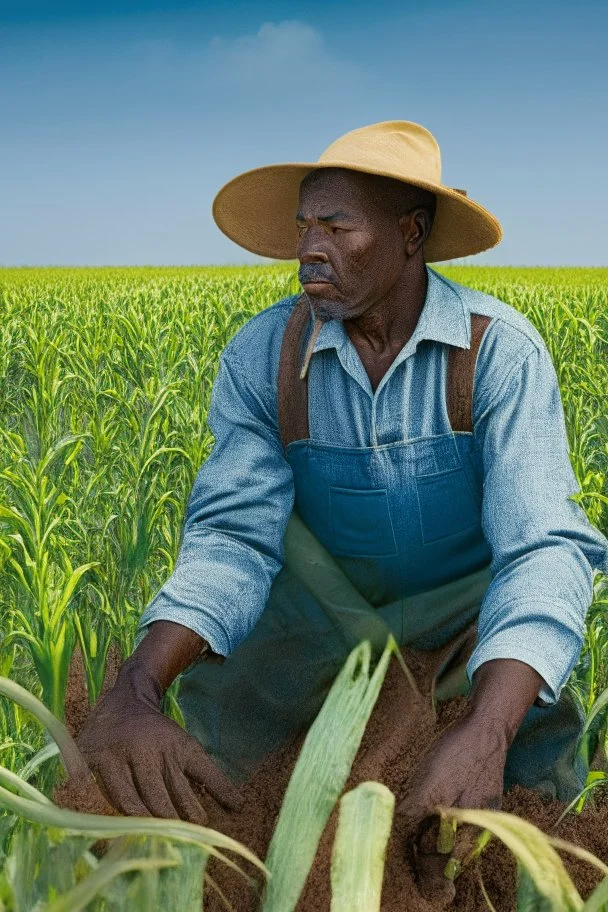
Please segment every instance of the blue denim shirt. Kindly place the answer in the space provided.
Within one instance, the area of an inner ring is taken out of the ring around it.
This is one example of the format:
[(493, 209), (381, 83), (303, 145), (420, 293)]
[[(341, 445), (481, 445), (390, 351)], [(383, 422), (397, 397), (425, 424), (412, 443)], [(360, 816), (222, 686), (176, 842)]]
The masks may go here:
[[(447, 344), (470, 347), (470, 311), (491, 316), (478, 356), (474, 382), (473, 433), (483, 466), (482, 530), (492, 550), (492, 580), (480, 608), (478, 643), (467, 668), (470, 678), (482, 663), (495, 658), (516, 658), (533, 666), (546, 681), (539, 695), (550, 703), (556, 700), (581, 651), (586, 613), (592, 599), (595, 568), (608, 574), (608, 542), (569, 495), (580, 492), (570, 461), (563, 409), (555, 369), (541, 335), (521, 313), (498, 299), (448, 280), (427, 266), (428, 286), (424, 306), (413, 334), (392, 363), (375, 391), (341, 320), (325, 322), (315, 343), (309, 369), (310, 436), (323, 443), (365, 447), (439, 433), (447, 360)], [(207, 419), (215, 440), (212, 452), (198, 471), (187, 505), (182, 541), (173, 572), (142, 614), (139, 634), (152, 621), (166, 619), (193, 629), (218, 653), (228, 656), (251, 631), (264, 609), (273, 580), (283, 563), (282, 541), (294, 501), (293, 475), (282, 449), (277, 420), (277, 378), (282, 334), (297, 296), (288, 297), (265, 309), (242, 326), (222, 352)]]

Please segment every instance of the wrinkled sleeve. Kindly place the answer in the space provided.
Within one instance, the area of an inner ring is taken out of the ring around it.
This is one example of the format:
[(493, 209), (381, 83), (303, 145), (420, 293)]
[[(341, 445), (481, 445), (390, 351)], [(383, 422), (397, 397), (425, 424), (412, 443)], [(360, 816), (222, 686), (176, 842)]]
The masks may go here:
[(538, 696), (548, 704), (556, 701), (579, 656), (583, 642), (585, 617), (593, 596), (594, 569), (608, 574), (608, 541), (589, 521), (582, 507), (568, 497), (581, 491), (569, 459), (567, 435), (557, 376), (547, 348), (534, 348), (506, 379), (492, 400), (475, 419), (474, 438), (482, 458), (484, 477), (482, 511), (482, 528), (492, 551), (491, 580), (480, 609), (477, 644), (466, 669), (470, 680), (481, 663), (498, 658), (515, 658), (532, 666), (545, 679)]
[(276, 423), (276, 403), (273, 416), (272, 396), (276, 401), (276, 391), (269, 386), (254, 389), (247, 380), (244, 366), (225, 352), (221, 358), (211, 397), (207, 421), (215, 439), (212, 451), (197, 473), (188, 501), (180, 550), (172, 574), (148, 605), (140, 620), (138, 641), (146, 625), (158, 620), (168, 620), (187, 626), (208, 641), (215, 652), (228, 656), (252, 630), (264, 609), (272, 582), (284, 561), (283, 538), (294, 500), (292, 469), (284, 457)]

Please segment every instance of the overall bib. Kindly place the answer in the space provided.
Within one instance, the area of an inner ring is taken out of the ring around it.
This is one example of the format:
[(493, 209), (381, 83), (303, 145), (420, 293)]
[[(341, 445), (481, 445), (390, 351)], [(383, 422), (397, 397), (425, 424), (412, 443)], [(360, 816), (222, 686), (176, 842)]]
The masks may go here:
[[(399, 644), (427, 651), (458, 642), (471, 633), (489, 582), (492, 553), (481, 529), (483, 473), (471, 430), (453, 430), (453, 425), (469, 428), (475, 358), (489, 318), (473, 315), (471, 350), (450, 348), (443, 426), (437, 435), (366, 447), (330, 445), (309, 438), (306, 369), (299, 371), (311, 314), (304, 295), (295, 306), (284, 334), (279, 373), (279, 421), (285, 455), (293, 471), (295, 501), (284, 539), (285, 561), (273, 584), (263, 613), (249, 636), (219, 665), (201, 659), (181, 676), (179, 701), (187, 727), (232, 779), (241, 783), (251, 776), (269, 753), (282, 746), (311, 723), (351, 649), (366, 637), (380, 654), (390, 630)], [(557, 705), (530, 708), (507, 755), (505, 789), (516, 783), (543, 790), (563, 800), (572, 800), (585, 784), (587, 768), (574, 757), (584, 718), (574, 699), (564, 690)], [(470, 649), (446, 677), (435, 682), (437, 699), (469, 691), (465, 669)]]

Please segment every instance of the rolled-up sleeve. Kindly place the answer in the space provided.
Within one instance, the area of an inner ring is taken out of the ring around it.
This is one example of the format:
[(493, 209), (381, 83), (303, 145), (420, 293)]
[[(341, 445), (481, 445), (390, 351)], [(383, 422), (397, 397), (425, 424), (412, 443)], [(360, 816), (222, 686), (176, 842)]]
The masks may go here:
[(187, 626), (208, 641), (215, 652), (228, 656), (252, 630), (264, 609), (272, 583), (284, 560), (283, 538), (294, 501), (292, 470), (284, 455), (276, 424), (275, 391), (268, 385), (252, 386), (246, 377), (246, 367), (224, 350), (212, 391), (207, 421), (215, 439), (212, 451), (197, 473), (188, 501), (180, 550), (172, 574), (145, 609), (139, 624), (140, 636), (146, 626), (157, 620), (168, 620)]
[(545, 679), (538, 696), (547, 703), (555, 703), (578, 658), (583, 643), (585, 617), (593, 597), (594, 570), (608, 573), (608, 541), (589, 521), (583, 508), (569, 497), (581, 492), (570, 462), (564, 415), (556, 373), (547, 348), (536, 345), (510, 373), (490, 403), (483, 407), (474, 424), (474, 439), (483, 462), (482, 528), (492, 551), (491, 580), (480, 609), (477, 644), (466, 669), (470, 679), (481, 664), (496, 658), (514, 658), (531, 665)]

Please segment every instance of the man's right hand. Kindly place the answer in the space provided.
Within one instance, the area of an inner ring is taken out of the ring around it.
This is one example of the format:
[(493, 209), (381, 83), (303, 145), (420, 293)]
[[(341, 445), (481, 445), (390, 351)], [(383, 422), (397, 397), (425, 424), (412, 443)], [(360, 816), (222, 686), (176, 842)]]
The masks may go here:
[(185, 819), (204, 826), (208, 818), (189, 781), (191, 779), (204, 786), (219, 803), (231, 810), (238, 810), (244, 802), (241, 793), (225, 774), (214, 763), (198, 741), (162, 712), (160, 708), (163, 690), (156, 677), (148, 673), (136, 655), (145, 651), (140, 648), (122, 667), (115, 685), (98, 703), (75, 741), (111, 805), (124, 815)]

